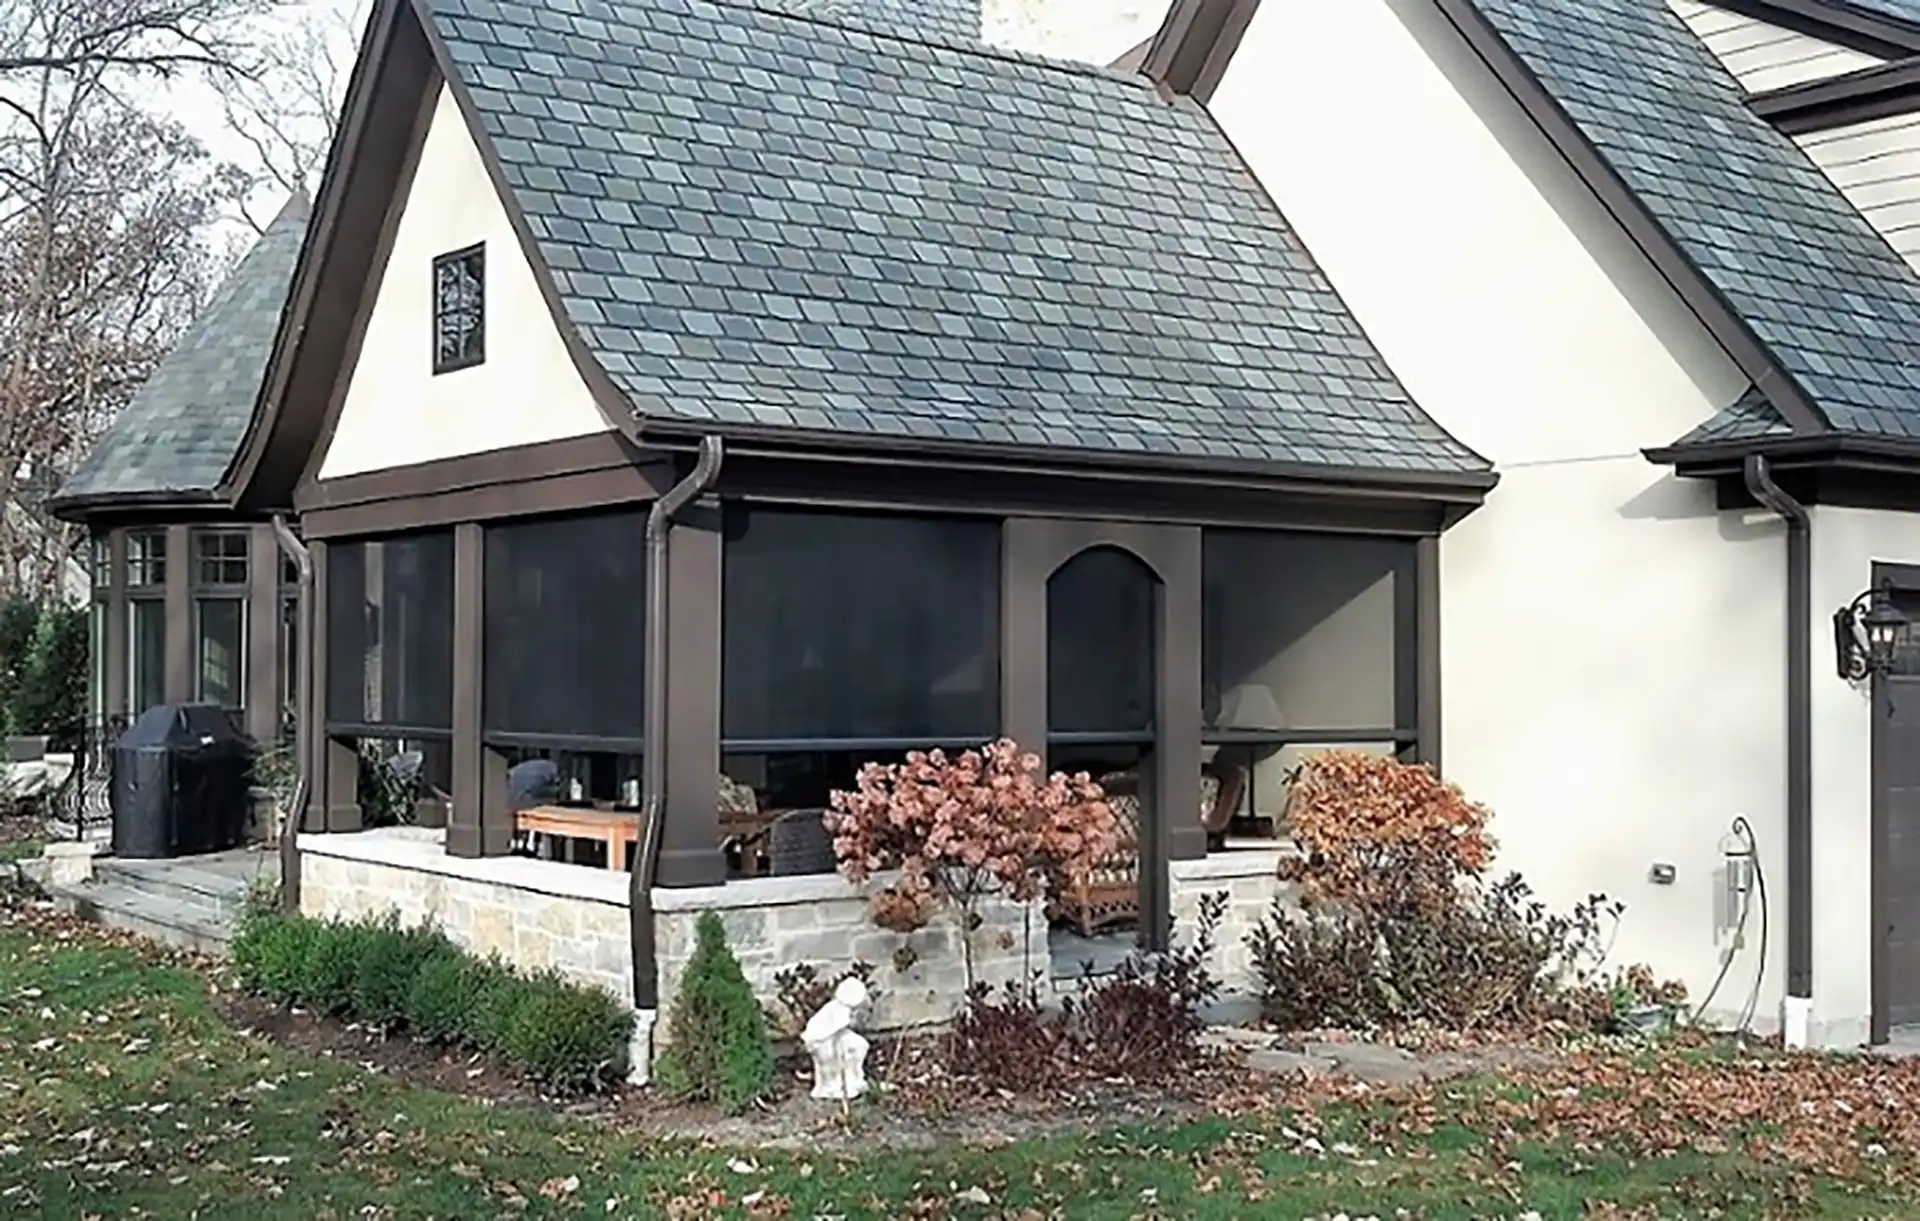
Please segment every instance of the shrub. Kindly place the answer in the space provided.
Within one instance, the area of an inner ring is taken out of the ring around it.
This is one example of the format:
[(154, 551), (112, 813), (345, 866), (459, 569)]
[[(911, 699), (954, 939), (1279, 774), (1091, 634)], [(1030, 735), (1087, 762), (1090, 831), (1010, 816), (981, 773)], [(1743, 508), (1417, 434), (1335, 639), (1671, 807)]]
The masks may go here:
[(702, 912), (696, 925), (696, 946), (682, 977), (669, 1016), (670, 1045), (660, 1062), (659, 1079), (664, 1090), (683, 1099), (714, 1102), (730, 1113), (742, 1112), (764, 1096), (772, 1081), (775, 1067), (765, 1016), (727, 942), (724, 927), (717, 913)]
[(1040, 758), (1003, 739), (949, 758), (943, 751), (911, 752), (902, 764), (869, 763), (860, 769), (854, 792), (834, 791), (826, 822), (843, 875), (857, 883), (882, 870), (899, 868), (902, 881), (875, 896), (871, 914), (876, 924), (903, 934), (924, 926), (941, 903), (954, 907), (962, 929), (962, 959), (969, 991), (974, 981), (970, 933), (981, 924), (976, 907), (981, 896), (995, 891), (1020, 902), (1036, 898), (1048, 867), (1071, 869), (1112, 854), (1117, 842), (1117, 822), (1100, 786), (1084, 773), (1042, 776)]
[(1069, 998), (1068, 1013), (1085, 1058), (1102, 1074), (1147, 1078), (1188, 1065), (1200, 1058), (1205, 1008), (1219, 996), (1220, 983), (1210, 966), (1227, 903), (1225, 893), (1210, 893), (1201, 898), (1193, 937), (1160, 954), (1131, 953), (1110, 976), (1086, 979), (1078, 998)]
[(466, 954), (430, 927), (402, 928), (395, 916), (354, 922), (322, 921), (281, 914), (251, 903), (243, 913), (233, 945), (233, 960), (243, 987), (278, 1003), (303, 1005), (317, 1012), (360, 1020), (442, 1043), (461, 1044), (500, 1056), (531, 1076), (565, 1091), (601, 1088), (616, 1080), (625, 1060), (633, 1018), (614, 997), (567, 982), (554, 973), (523, 977), (495, 959), (483, 961)]
[(1495, 845), (1487, 830), (1489, 812), (1423, 766), (1350, 751), (1329, 751), (1305, 763), (1293, 790), (1291, 822), (1303, 856), (1283, 863), (1281, 877), (1300, 883), (1298, 911), (1279, 903), (1249, 939), (1269, 1021), (1293, 1027), (1424, 1022), (1454, 1029), (1535, 1021), (1555, 1016), (1568, 989), (1585, 986), (1605, 957), (1607, 936), (1622, 907), (1595, 894), (1565, 913), (1549, 912), (1516, 873), (1491, 884), (1486, 877)]
[(25, 682), (40, 617), (39, 605), (21, 595), (0, 598), (0, 734), (31, 733), (31, 728), (18, 721), (18, 693)]
[(502, 1032), (502, 1055), (530, 1074), (560, 1089), (577, 1092), (596, 1089), (619, 1080), (624, 1074), (624, 1060), (632, 1025), (632, 1015), (604, 991), (576, 986), (549, 972), (526, 980), (518, 1001), (511, 1009)]
[(400, 928), (396, 913), (369, 930), (354, 980), (351, 1011), (357, 1018), (385, 1029), (396, 1029), (404, 1025), (409, 997), (425, 962), (437, 953), (452, 949), (449, 943), (431, 926), (408, 929)]
[(232, 960), (244, 988), (281, 1005), (299, 1004), (306, 961), (319, 925), (313, 921), (283, 916), (271, 909), (250, 906), (241, 917), (231, 949)]
[(12, 721), (21, 731), (31, 733), (57, 733), (85, 723), (89, 674), (91, 661), (86, 610), (51, 605), (40, 612), (14, 695)]
[(405, 1025), (421, 1038), (434, 1042), (478, 1042), (466, 1037), (487, 967), (472, 960), (448, 945), (445, 950), (430, 955), (420, 963), (406, 996), (404, 1016)]
[(1010, 983), (998, 991), (978, 983), (969, 990), (960, 1012), (956, 1015), (948, 1041), (950, 1065), (954, 1071), (978, 1078), (991, 1087), (1019, 1093), (1033, 1093), (1056, 1085), (1073, 1070), (1078, 1049), (1063, 1015), (1046, 1011), (1039, 1003), (1037, 987)]

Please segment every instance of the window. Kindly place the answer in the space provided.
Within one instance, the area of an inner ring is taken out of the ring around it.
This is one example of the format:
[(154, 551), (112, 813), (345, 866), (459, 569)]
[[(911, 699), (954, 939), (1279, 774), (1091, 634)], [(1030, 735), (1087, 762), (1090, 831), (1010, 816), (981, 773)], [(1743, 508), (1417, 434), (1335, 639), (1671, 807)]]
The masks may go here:
[(518, 522), (486, 529), (483, 718), (489, 740), (499, 744), (623, 744), (636, 749), (642, 735), (645, 635), (645, 511), (625, 510)]
[(452, 534), (446, 531), (334, 544), (330, 550), (328, 613), (329, 667), (327, 678), (328, 721), (356, 736), (443, 736), (451, 730), (452, 686)]
[(230, 531), (198, 530), (193, 535), (195, 585), (202, 587), (244, 587), (248, 581), (249, 536), (245, 531)]
[(129, 531), (126, 537), (126, 585), (131, 589), (149, 588), (156, 591), (164, 586), (166, 578), (166, 533), (161, 530)]
[(166, 625), (164, 602), (156, 598), (131, 599), (128, 604), (128, 711), (135, 718), (149, 709), (166, 701), (165, 676), (165, 647)]
[(105, 534), (96, 534), (91, 537), (90, 560), (91, 585), (96, 590), (103, 590), (111, 586), (111, 549), (109, 536)]
[(433, 372), (437, 374), (455, 371), (483, 363), (485, 356), (485, 277), (484, 243), (440, 256), (433, 261)]
[(1332, 746), (1400, 753), (1415, 743), (1404, 691), (1411, 664), (1410, 617), (1412, 542), (1279, 532), (1211, 530), (1204, 535), (1202, 672), (1204, 741), (1215, 764), (1238, 771), (1245, 783), (1236, 786), (1242, 818), (1275, 828), (1285, 810), (1290, 775), (1304, 758)]
[(241, 710), (244, 700), (245, 601), (238, 598), (204, 598), (196, 600), (194, 609), (195, 663), (195, 699), (201, 702), (214, 703), (233, 710)]

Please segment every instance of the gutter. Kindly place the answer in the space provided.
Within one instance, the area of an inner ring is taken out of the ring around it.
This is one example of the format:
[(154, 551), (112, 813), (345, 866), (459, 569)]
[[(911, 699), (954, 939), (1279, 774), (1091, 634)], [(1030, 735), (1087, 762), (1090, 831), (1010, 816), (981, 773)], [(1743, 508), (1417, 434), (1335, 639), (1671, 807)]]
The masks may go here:
[(1808, 1045), (1812, 991), (1812, 844), (1813, 840), (1811, 682), (1812, 642), (1811, 599), (1811, 520), (1808, 510), (1775, 483), (1767, 457), (1751, 454), (1743, 463), (1745, 486), (1754, 499), (1784, 520), (1787, 530), (1787, 764), (1786, 853), (1787, 891), (1787, 992), (1783, 1017), (1784, 1042), (1791, 1048)]
[(270, 520), (280, 551), (294, 561), (297, 571), (296, 618), (300, 659), (296, 681), (296, 714), (295, 721), (296, 783), (290, 809), (284, 813), (278, 846), (281, 869), (280, 907), (290, 914), (298, 914), (300, 903), (300, 862), (296, 839), (303, 816), (310, 783), (313, 707), (310, 693), (313, 679), (313, 610), (311, 592), (314, 574), (311, 553), (287, 525), (283, 515), (275, 514)]
[(689, 474), (669, 488), (650, 508), (645, 529), (647, 599), (644, 661), (645, 680), (642, 757), (643, 793), (639, 852), (631, 872), (629, 889), (631, 946), (635, 1009), (654, 1010), (659, 1003), (655, 922), (651, 901), (663, 833), (666, 786), (667, 695), (669, 675), (668, 598), (668, 540), (674, 520), (690, 504), (710, 489), (719, 476), (724, 457), (723, 441), (715, 434), (701, 437), (697, 460)]

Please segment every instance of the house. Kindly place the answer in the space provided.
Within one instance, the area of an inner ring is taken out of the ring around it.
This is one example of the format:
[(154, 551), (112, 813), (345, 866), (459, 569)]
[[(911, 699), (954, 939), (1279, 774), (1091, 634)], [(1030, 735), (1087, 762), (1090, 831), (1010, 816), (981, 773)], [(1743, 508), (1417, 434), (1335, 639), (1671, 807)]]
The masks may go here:
[(268, 513), (236, 512), (220, 485), (250, 423), (306, 229), (308, 203), (292, 198), (220, 285), (209, 303), (49, 504), (62, 518), (85, 525), (90, 537), (95, 668), (90, 708), (96, 722), (118, 723), (158, 704), (194, 701), (223, 704), (261, 742), (278, 738), (292, 696), (295, 655), (294, 574), (284, 562)]
[[(1242, 931), (1273, 899), (1279, 846), (1240, 835), (1285, 797), (1272, 758), (1307, 744), (1347, 743), (1429, 760), (1439, 752), (1438, 542), (1495, 484), (1486, 461), (1417, 407), (1199, 104), (1151, 79), (990, 50), (954, 3), (764, 6), (732, 0), (586, 0), (563, 8), (477, 0), (384, 0), (373, 13), (252, 421), (218, 488), (234, 515), (295, 511), (314, 574), (310, 791), (298, 838), (297, 900), (310, 912), (431, 918), (469, 944), (607, 985), (650, 1015), (685, 961), (694, 912), (720, 909), (758, 986), (782, 964), (887, 957), (864, 897), (819, 858), (818, 809), (864, 760), (1002, 735), (1133, 788), (1135, 938), (1157, 945), (1208, 889), (1236, 896), (1224, 968), (1247, 982)], [(443, 749), (451, 798), (446, 828), (364, 826), (356, 748), (372, 740)], [(592, 865), (528, 857), (531, 812), (512, 770), (543, 757), (559, 772), (560, 797), (601, 804), (609, 851)], [(922, 1022), (951, 1012), (963, 980), (952, 934), (928, 931), (886, 986), (885, 1024)], [(1015, 978), (1041, 914), (1003, 904), (977, 938), (983, 977)]]
[(1504, 857), (1558, 905), (1601, 890), (1628, 905), (1614, 954), (1686, 980), (1712, 1020), (1782, 1027), (1791, 1044), (1861, 1045), (1920, 1018), (1920, 924), (1909, 763), (1920, 751), (1903, 620), (1920, 611), (1920, 519), (1913, 516), (1920, 437), (1920, 159), (1920, 4), (1898, 0), (1429, 0), (1181, 0), (1153, 40), (1123, 61), (1205, 104), (1397, 378), (1431, 418), (1495, 464), (1500, 489), (1438, 542), (1444, 772), (1494, 809)]

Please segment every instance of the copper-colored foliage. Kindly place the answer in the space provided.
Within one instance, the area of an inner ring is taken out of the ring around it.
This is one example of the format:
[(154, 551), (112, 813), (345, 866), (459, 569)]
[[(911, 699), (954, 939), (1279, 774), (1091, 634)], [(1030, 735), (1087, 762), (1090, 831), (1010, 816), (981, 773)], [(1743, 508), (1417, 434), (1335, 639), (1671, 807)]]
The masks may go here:
[(1283, 861), (1283, 876), (1300, 883), (1307, 899), (1369, 905), (1384, 898), (1383, 889), (1390, 887), (1396, 900), (1432, 910), (1454, 903), (1461, 879), (1482, 877), (1491, 864), (1495, 843), (1487, 828), (1491, 811), (1467, 798), (1458, 786), (1443, 781), (1427, 766), (1349, 750), (1333, 750), (1316, 756), (1303, 763), (1290, 803), (1291, 829), (1306, 858)]
[(950, 756), (943, 751), (913, 752), (899, 764), (869, 763), (860, 770), (855, 791), (833, 793), (827, 823), (843, 875), (857, 882), (883, 870), (900, 869), (902, 881), (875, 898), (873, 916), (880, 926), (904, 933), (925, 925), (941, 899), (997, 891), (1022, 902), (1038, 895), (1042, 866), (1052, 864), (1070, 868), (1110, 855), (1117, 843), (1117, 822), (1100, 786), (1086, 774), (1042, 773), (1040, 757), (1003, 738), (984, 747)]

